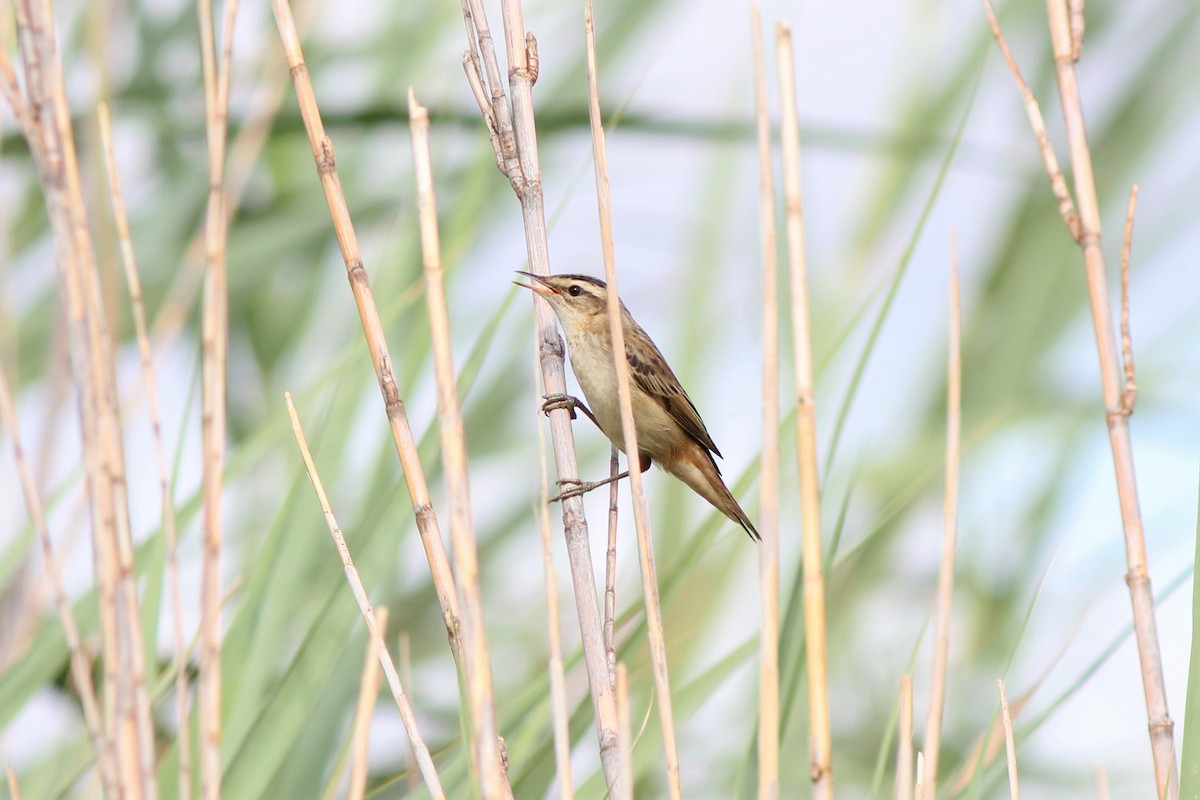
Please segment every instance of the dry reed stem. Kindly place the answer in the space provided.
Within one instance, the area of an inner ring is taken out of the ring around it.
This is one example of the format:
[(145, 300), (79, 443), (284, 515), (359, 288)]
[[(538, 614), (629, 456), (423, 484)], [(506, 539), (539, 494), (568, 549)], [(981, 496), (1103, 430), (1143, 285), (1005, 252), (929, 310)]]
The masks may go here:
[(1097, 796), (1098, 800), (1109, 800), (1109, 790), (1108, 779), (1105, 767), (1102, 762), (1098, 762), (1095, 767), (1095, 771), (1097, 788)]
[[(399, 636), (400, 675), (402, 685), (408, 686), (411, 691), (414, 685), (411, 666), (411, 644), (410, 637), (407, 631), (402, 631)], [(406, 785), (410, 794), (414, 793), (420, 785), (421, 778), (417, 769), (408, 769), (406, 773)], [(409, 755), (413, 766), (417, 764), (415, 751), (410, 741), (408, 748)]]
[(923, 751), (918, 751), (916, 757), (916, 776), (913, 794), (914, 800), (924, 800), (925, 796), (925, 790), (922, 776), (925, 774), (924, 761), (924, 755)]
[(42, 172), (47, 209), (59, 250), (56, 263), (66, 311), (60, 331), (64, 334), (72, 373), (79, 383), (80, 428), (84, 444), (84, 465), (92, 517), (93, 561), (102, 649), (104, 653), (103, 707), (105, 732), (112, 736), (119, 786), (134, 785), (122, 769), (126, 762), (118, 758), (116, 731), (118, 687), (121, 683), (114, 560), (112, 555), (113, 543), (108, 526), (102, 529), (100, 520), (112, 520), (106, 505), (110, 501), (99, 465), (99, 449), (87, 445), (95, 441), (98, 419), (89, 409), (95, 408), (96, 397), (87, 342), (94, 329), (85, 318), (82, 290), (75, 266), (76, 259), (90, 260), (90, 252), (78, 253), (70, 218), (71, 204), (63, 199), (68, 191), (57, 134), (51, 121), (54, 110), (45, 86), (34, 13), (27, 0), (14, 4), (16, 29), (28, 99), (27, 104), (4, 50), (0, 47), (0, 72), (4, 73), (3, 93), (25, 136), (38, 169)]
[(1005, 691), (1005, 682), (998, 678), (997, 683), (1000, 695), (1001, 717), (1004, 729), (1007, 760), (1007, 766), (1010, 794), (1011, 800), (1019, 800), (1019, 785), (1014, 738), (1013, 734), (1012, 721), (1009, 711), (1009, 707)]
[(1079, 215), (1072, 200), (1052, 145), (1049, 140), (1040, 108), (1034, 95), (1024, 79), (1002, 33), (990, 0), (982, 0), (988, 16), (989, 26), (1021, 94), (1027, 116), (1034, 133), (1045, 170), (1049, 177), (1052, 190), (1058, 203), (1059, 211), (1072, 237), (1078, 242), (1082, 234)]
[(507, 783), (501, 763), (490, 658), (487, 642), (475, 536), (471, 512), (467, 451), (453, 358), (448, 313), (440, 251), (436, 201), (429, 144), (428, 110), (419, 104), (410, 87), (408, 101), (425, 289), (433, 354), (450, 531), (461, 614), (460, 618), (467, 673), (467, 682), (475, 740), (473, 752), (484, 800), (506, 796)]
[(62, 434), (59, 412), (70, 398), (70, 378), (65, 327), (60, 316), (50, 348), (53, 354), (49, 359), (49, 398), (43, 407), (44, 418), (36, 450), (42, 457), (36, 468), (35, 475), (39, 486), (47, 485), (51, 478), (57, 444)]
[[(501, 171), (510, 181), (521, 207), (529, 270), (536, 275), (550, 275), (549, 253), (533, 105), (532, 88), (537, 76), (536, 38), (524, 30), (520, 0), (502, 0), (511, 114), (482, 0), (461, 0), (469, 48), (462, 60), (467, 78), (485, 120)], [(602, 622), (582, 497), (571, 497), (562, 501), (562, 519), (586, 670), (592, 701), (606, 786), (616, 788), (620, 768), (614, 688), (607, 662)], [(566, 392), (564, 346), (551, 308), (533, 299), (543, 384), (551, 395)], [(564, 408), (550, 411), (549, 421), (557, 474), (563, 480), (579, 478), (570, 413)]]
[(459, 607), (450, 565), (402, 398), (397, 385), (392, 361), (351, 218), (337, 172), (332, 141), (325, 132), (288, 0), (272, 0), (272, 7), (316, 165), (374, 368), (380, 387), (394, 443), (401, 463), (417, 526), (426, 555), (452, 653), (461, 669), (461, 649), (459, 635)]
[[(227, 224), (234, 218), (284, 97), (290, 78), (285, 70), (272, 70), (258, 80), (232, 143), (228, 147), (228, 156), (225, 163), (224, 207)], [(174, 339), (186, 322), (203, 272), (206, 226), (203, 222), (184, 250), (184, 261), (165, 293), (165, 297), (152, 323), (153, 334), (162, 342)], [(313, 18), (313, 0), (297, 4), (298, 27), (302, 35), (307, 31)], [(268, 54), (264, 59), (274, 61)]]
[(380, 673), (380, 661), (377, 654), (381, 648), (386, 647), (385, 641), (388, 617), (387, 607), (376, 606), (374, 610), (377, 626), (369, 635), (360, 680), (360, 688), (356, 706), (352, 738), (352, 754), (349, 769), (347, 800), (364, 800), (368, 773), (368, 754), (370, 723), (379, 690)]
[(761, 624), (759, 673), (758, 800), (776, 800), (780, 796), (779, 773), (779, 731), (780, 727), (778, 643), (779, 631), (779, 512), (778, 508), (780, 457), (778, 434), (780, 413), (779, 338), (776, 207), (771, 148), (771, 130), (767, 104), (766, 70), (759, 9), (753, 2), (750, 8), (753, 47), (756, 125), (759, 166), (760, 210), (759, 219), (762, 301), (763, 370), (762, 379), (762, 449), (760, 475), (761, 485), (759, 531), (762, 538), (758, 552)]
[(238, 1), (225, 0), (220, 50), (218, 54), (211, 0), (198, 0), (209, 178), (205, 230), (205, 286), (202, 319), (202, 487), (204, 508), (201, 589), (201, 605), (198, 700), (200, 723), (200, 753), (201, 796), (207, 800), (218, 800), (221, 795), (221, 555), (223, 543), (222, 508), (223, 481), (227, 428), (228, 282), (226, 251), (227, 223), (224, 207), (224, 177), (233, 31)]
[[(1083, 32), (1082, 5), (1075, 5), (1074, 25), (1065, 0), (1046, 0), (1057, 77), (1079, 209), (1080, 230), (1077, 239), (1082, 250), (1096, 340), (1102, 391), (1126, 547), (1127, 572), (1125, 578), (1130, 592), (1134, 627), (1146, 704), (1158, 796), (1176, 800), (1180, 788), (1174, 747), (1173, 724), (1168, 712), (1151, 583), (1148, 571), (1144, 527), (1139, 504), (1127, 409), (1122, 404), (1122, 372), (1108, 295), (1099, 208), (1090, 153), (1074, 63)], [(994, 34), (1004, 50), (1003, 37), (985, 0)]]
[(758, 245), (762, 262), (762, 454), (760, 481), (762, 488), (757, 528), (763, 540), (758, 547), (758, 602), (763, 617), (758, 662), (758, 800), (778, 800), (780, 794), (779, 779), (779, 294), (778, 234), (775, 227), (775, 186), (770, 147), (770, 120), (767, 110), (767, 65), (763, 54), (762, 24), (757, 5), (750, 4), (750, 22), (754, 54), (755, 110), (758, 150)]
[(8, 431), (29, 517), (41, 547), (44, 566), (52, 590), (53, 598), (68, 650), (72, 682), (79, 695), (86, 729), (97, 765), (105, 797), (114, 798), (119, 796), (115, 758), (112, 743), (105, 736), (103, 719), (93, 683), (90, 662), (83, 648), (77, 622), (63, 585), (61, 570), (54, 552), (39, 492), (21, 442), (15, 405), (4, 371), (0, 368), (0, 421)]
[[(1004, 734), (1002, 722), (995, 714), (991, 720), (988, 727), (970, 749), (968, 757), (964, 759), (949, 794), (955, 797), (960, 796), (972, 782), (977, 770), (989, 766), (997, 754), (1004, 748)], [(1037, 679), (1032, 687), (1021, 694), (1014, 700), (1010, 702), (1010, 716), (1015, 719), (1031, 701), (1036, 691), (1049, 673), (1048, 671)]]
[[(290, 393), (285, 393), (285, 400), (294, 436), (335, 546), (341, 558), (347, 580), (369, 633), (375, 637), (378, 626), (374, 613), (342, 532), (334, 516), (322, 481), (318, 473)], [(383, 638), (379, 637), (378, 655), (407, 734), (415, 754), (417, 763), (426, 785), (435, 800), (444, 800), (445, 796), (431, 756), (419, 731), (411, 704), (403, 689), (393, 661)]]
[(618, 785), (613, 793), (614, 800), (633, 800), (634, 768), (632, 751), (633, 739), (631, 724), (628, 671), (624, 662), (617, 664), (616, 672), (615, 689), (617, 697), (617, 712), (619, 723), (619, 733), (621, 766)]
[[(573, 800), (574, 790), (570, 758), (571, 750), (571, 739), (569, 725), (569, 711), (566, 692), (564, 663), (562, 655), (560, 611), (556, 573), (554, 569), (549, 511), (549, 474), (545, 431), (538, 425), (538, 447), (541, 491), (538, 506), (536, 510), (543, 558), (543, 568), (546, 592), (548, 636), (548, 663), (553, 736), (561, 800)], [(538, 380), (538, 396), (542, 394)], [(613, 678), (615, 684), (615, 664)]]
[(6, 774), (11, 800), (21, 800), (21, 794), (17, 778), (10, 764), (6, 764)]
[(4, 48), (0, 48), (0, 93), (4, 98), (14, 116), (23, 135), (31, 144), (31, 151), (36, 152), (36, 148), (40, 146), (39, 134), (28, 107), (25, 102), (14, 70)]
[(822, 571), (821, 532), (809, 308), (800, 167), (800, 150), (793, 54), (790, 27), (777, 22), (777, 54), (780, 85), (788, 260), (792, 285), (791, 304), (796, 383), (796, 441), (803, 528), (803, 596), (810, 719), (810, 761), (815, 800), (830, 800), (833, 795), (833, 782), (825, 623), (825, 591)]
[(1130, 326), (1129, 269), (1133, 224), (1139, 187), (1135, 184), (1131, 188), (1127, 209), (1121, 260), (1121, 295), (1120, 328), (1124, 382), (1120, 403), (1121, 412), (1127, 416), (1133, 413), (1137, 394), (1136, 374)]
[[(95, 83), (98, 105), (112, 96), (111, 68), (108, 53), (114, 5), (100, 3), (89, 5), (84, 20), (84, 29), (80, 54), (91, 61), (90, 77)], [(102, 305), (106, 319), (111, 321), (110, 334), (114, 343), (122, 341), (125, 333), (122, 306), (125, 295), (117, 269), (112, 268), (112, 254), (120, 250), (114, 228), (107, 225), (97, 225), (93, 233), (97, 254), (103, 254), (104, 266), (98, 273)], [(89, 208), (96, 208), (108, 202), (109, 194), (102, 176), (104, 169), (103, 161), (90, 160), (85, 165), (84, 179), (87, 190), (86, 200)], [(88, 130), (85, 150), (93, 149), (95, 145), (92, 132)]]
[(937, 775), (948, 668), (949, 641), (958, 519), (958, 495), (961, 425), (961, 327), (959, 275), (955, 232), (951, 229), (950, 244), (949, 340), (948, 356), (946, 459), (944, 493), (943, 526), (937, 597), (937, 612), (925, 748), (927, 773), (923, 776), (929, 798), (937, 796)]
[(1071, 36), (1071, 59), (1077, 63), (1081, 56), (1085, 30), (1085, 0), (1068, 0)]
[(914, 788), (913, 761), (913, 711), (912, 674), (907, 672), (901, 679), (897, 751), (897, 758), (894, 796), (895, 800), (912, 800)]
[[(28, 101), (6, 89), (10, 102), (17, 101), (14, 114), (28, 123), (29, 143), (45, 193), (46, 207), (56, 243), (58, 276), (62, 295), (72, 371), (76, 379), (87, 489), (92, 520), (93, 547), (106, 668), (106, 720), (114, 746), (117, 792), (150, 800), (157, 796), (153, 730), (146, 682), (145, 659), (132, 546), (121, 426), (111, 342), (107, 329), (62, 72), (62, 64), (54, 32), (54, 16), (49, 0), (22, 0), (15, 4), (17, 29)], [(6, 82), (16, 78), (5, 61)]]
[(121, 611), (117, 597), (117, 571), (114, 554), (116, 529), (105, 458), (110, 451), (98, 442), (101, 416), (105, 413), (104, 378), (97, 378), (105, 363), (101, 326), (88, 313), (92, 308), (85, 297), (88, 281), (94, 278), (94, 257), (84, 220), (81, 226), (77, 215), (84, 214), (82, 192), (72, 193), (71, 181), (78, 183), (78, 174), (65, 162), (75, 153), (70, 123), (59, 124), (54, 93), (57, 62), (51, 13), (40, 4), (35, 7), (25, 0), (14, 4), (16, 30), (29, 105), (21, 101), (15, 76), (6, 64), (5, 71), (12, 88), (8, 93), (14, 114), (21, 121), (44, 186), (47, 211), (56, 240), (58, 276), (64, 305), (64, 325), (72, 374), (77, 383), (87, 494), (92, 519), (93, 560), (104, 654), (104, 695), (105, 729), (112, 739), (119, 788), (137, 791), (136, 742), (118, 732), (118, 714), (122, 732), (130, 730), (128, 715), (133, 710), (127, 683), (121, 669), (125, 643), (119, 629)]
[[(589, 106), (602, 249), (607, 285), (607, 309), (625, 451), (628, 455), (639, 453), (632, 403), (631, 387), (614, 256), (610, 186), (607, 167), (605, 137), (599, 103), (593, 8), (591, 0), (586, 0), (584, 13)], [(642, 471), (636, 467), (637, 458), (626, 458), (630, 464), (629, 477), (640, 563), (656, 701), (664, 748), (668, 796), (676, 800), (682, 797), (682, 792), (664, 632), (648, 507), (642, 482)]]
[(188, 684), (186, 672), (186, 644), (183, 630), (182, 603), (177, 546), (176, 516), (171, 491), (170, 473), (163, 437), (156, 378), (149, 338), (139, 275), (115, 155), (109, 110), (105, 102), (96, 109), (109, 187), (109, 193), (132, 311), (147, 399), (159, 480), (162, 523), (167, 547), (167, 563), (173, 637), (177, 725), (176, 741), (179, 763), (179, 797), (188, 800), (191, 796), (191, 757)]
[[(516, 138), (514, 113), (510, 115), (502, 86), (502, 79), (492, 35), (480, 0), (463, 0), (462, 5), (469, 49), (464, 57), (464, 66), (470, 87), (484, 117), (500, 171), (508, 177), (518, 197), (527, 190), (529, 178), (518, 152), (520, 146)], [(524, 51), (525, 37), (519, 33), (523, 28), (520, 5), (515, 8), (516, 20), (509, 21), (510, 9), (508, 5), (502, 5), (505, 27), (506, 51), (510, 68), (525, 68), (530, 90), (536, 77), (528, 73), (528, 54)], [(519, 44), (514, 46), (521, 51), (514, 60), (513, 45), (508, 39), (512, 28), (517, 28)], [(490, 98), (484, 86), (484, 72), (490, 92)]]
[(616, 647), (615, 634), (616, 612), (616, 582), (619, 482), (617, 478), (619, 471), (619, 450), (613, 444), (610, 450), (609, 501), (607, 520), (607, 541), (605, 565), (604, 602), (604, 615), (603, 634), (610, 680), (615, 687), (616, 675)]

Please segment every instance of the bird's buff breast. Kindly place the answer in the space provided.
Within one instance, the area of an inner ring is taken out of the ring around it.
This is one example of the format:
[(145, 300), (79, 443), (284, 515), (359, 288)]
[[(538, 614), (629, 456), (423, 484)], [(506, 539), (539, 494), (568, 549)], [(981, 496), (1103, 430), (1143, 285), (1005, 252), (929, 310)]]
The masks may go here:
[[(624, 453), (625, 449), (617, 391), (616, 376), (610, 347), (597, 346), (597, 337), (580, 338), (568, 336), (567, 343), (572, 368), (589, 407), (595, 416), (603, 433)], [(659, 463), (669, 462), (682, 433), (678, 425), (659, 402), (639, 389), (631, 378), (633, 414), (638, 437), (638, 448)]]

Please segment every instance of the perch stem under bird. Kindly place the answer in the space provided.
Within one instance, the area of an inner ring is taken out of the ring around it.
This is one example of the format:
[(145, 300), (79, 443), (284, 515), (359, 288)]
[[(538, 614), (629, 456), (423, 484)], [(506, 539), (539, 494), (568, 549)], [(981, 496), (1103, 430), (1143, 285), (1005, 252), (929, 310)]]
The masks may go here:
[[(637, 460), (643, 472), (656, 462), (744, 529), (754, 540), (760, 540), (760, 536), (725, 484), (714, 457), (721, 455), (709, 434), (700, 415), (655, 343), (620, 303), (638, 446)], [(565, 334), (572, 369), (590, 407), (567, 395), (549, 395), (544, 409), (563, 408), (583, 410), (618, 449), (625, 451), (611, 336), (607, 314), (607, 286), (603, 281), (586, 275), (570, 274), (540, 276), (527, 272), (517, 272), (530, 279), (531, 284), (516, 283), (535, 292), (551, 305)], [(628, 470), (621, 475), (598, 482), (569, 482), (575, 485), (557, 498), (574, 496), (628, 475)]]

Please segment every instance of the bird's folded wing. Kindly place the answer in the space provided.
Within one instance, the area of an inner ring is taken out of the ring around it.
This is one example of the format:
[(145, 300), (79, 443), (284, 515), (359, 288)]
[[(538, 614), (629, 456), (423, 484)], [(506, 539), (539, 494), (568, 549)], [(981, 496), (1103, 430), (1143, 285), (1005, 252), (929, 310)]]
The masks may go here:
[(645, 334), (631, 336), (627, 329), (626, 354), (633, 379), (641, 390), (660, 400), (670, 415), (688, 435), (717, 456), (721, 455), (711, 438), (697, 410), (680, 383), (654, 344)]

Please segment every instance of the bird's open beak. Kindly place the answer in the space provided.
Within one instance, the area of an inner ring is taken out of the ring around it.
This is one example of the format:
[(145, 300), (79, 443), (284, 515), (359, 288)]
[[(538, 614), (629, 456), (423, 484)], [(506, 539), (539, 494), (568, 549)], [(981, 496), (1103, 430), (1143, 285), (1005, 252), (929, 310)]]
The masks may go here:
[(517, 271), (517, 274), (523, 275), (530, 279), (531, 284), (525, 284), (518, 281), (513, 281), (513, 284), (527, 288), (544, 297), (548, 297), (559, 293), (546, 283), (543, 278), (532, 273), (524, 271)]

